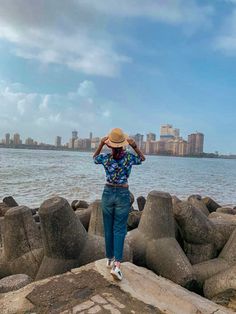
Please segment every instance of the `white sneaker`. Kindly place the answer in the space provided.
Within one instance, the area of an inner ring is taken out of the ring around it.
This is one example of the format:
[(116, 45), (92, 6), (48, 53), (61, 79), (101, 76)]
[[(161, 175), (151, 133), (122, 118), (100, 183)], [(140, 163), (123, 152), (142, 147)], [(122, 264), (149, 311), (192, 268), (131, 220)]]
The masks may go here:
[(121, 268), (119, 268), (116, 266), (114, 266), (111, 271), (112, 272), (110, 272), (114, 279), (122, 281), (121, 280), (123, 279), (123, 275), (120, 269)]
[(107, 259), (107, 265), (106, 263), (107, 268), (111, 268), (109, 269), (113, 268), (114, 264), (114, 259)]

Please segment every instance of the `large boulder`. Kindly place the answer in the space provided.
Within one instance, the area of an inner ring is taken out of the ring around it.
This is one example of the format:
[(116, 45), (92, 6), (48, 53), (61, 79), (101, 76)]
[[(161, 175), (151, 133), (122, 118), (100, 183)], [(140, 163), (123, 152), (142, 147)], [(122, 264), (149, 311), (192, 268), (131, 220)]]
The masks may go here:
[(10, 291), (14, 291), (19, 289), (27, 285), (32, 282), (32, 278), (25, 274), (18, 274), (14, 275), (8, 276), (0, 280), (0, 293), (5, 293)]

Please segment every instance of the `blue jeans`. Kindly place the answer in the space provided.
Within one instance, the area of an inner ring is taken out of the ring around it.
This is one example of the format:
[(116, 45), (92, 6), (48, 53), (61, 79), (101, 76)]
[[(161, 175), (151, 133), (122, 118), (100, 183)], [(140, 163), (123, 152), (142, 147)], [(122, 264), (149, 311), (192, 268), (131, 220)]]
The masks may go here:
[(127, 221), (130, 209), (130, 193), (128, 188), (122, 187), (115, 187), (106, 185), (103, 192), (102, 197), (103, 220), (104, 224), (104, 229), (106, 249), (106, 254), (107, 258), (112, 259), (114, 256), (116, 261), (121, 261), (123, 257), (123, 252), (124, 242), (127, 231)]

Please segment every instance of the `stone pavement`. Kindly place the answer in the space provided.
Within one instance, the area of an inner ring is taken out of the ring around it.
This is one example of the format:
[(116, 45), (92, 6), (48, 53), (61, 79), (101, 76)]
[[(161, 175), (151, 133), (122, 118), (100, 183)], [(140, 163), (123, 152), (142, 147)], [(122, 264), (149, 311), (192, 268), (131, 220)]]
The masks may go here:
[(229, 314), (234, 312), (199, 296), (168, 280), (155, 274), (149, 270), (135, 265), (131, 263), (123, 263), (122, 268), (124, 275), (124, 279), (120, 282), (114, 281), (107, 268), (105, 260), (100, 260), (93, 263), (74, 269), (64, 274), (56, 276), (32, 283), (18, 290), (3, 294), (0, 294), (0, 314), (7, 314), (19, 313), (30, 314), (50, 314), (87, 314), (91, 313), (110, 314), (147, 314), (151, 313), (155, 314), (210, 314), (214, 313), (221, 314)]
[(125, 313), (161, 313), (161, 311), (134, 298), (128, 293), (123, 292), (118, 286), (113, 285), (100, 274), (92, 269), (77, 273), (69, 272), (53, 279), (40, 286), (35, 287), (26, 297), (33, 305), (31, 312), (32, 313), (78, 314), (77, 313), (83, 314), (104, 313), (116, 314)]

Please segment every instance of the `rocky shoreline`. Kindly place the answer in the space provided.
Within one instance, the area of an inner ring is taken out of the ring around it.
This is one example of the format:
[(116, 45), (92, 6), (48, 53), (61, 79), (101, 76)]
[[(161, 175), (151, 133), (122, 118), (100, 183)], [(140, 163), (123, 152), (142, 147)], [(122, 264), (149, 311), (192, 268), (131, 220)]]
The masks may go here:
[[(142, 195), (137, 198), (138, 210), (134, 210), (133, 206), (135, 199), (131, 192), (131, 208), (127, 227), (129, 232), (126, 238), (124, 260), (149, 269), (156, 273), (189, 290), (197, 293), (215, 302), (235, 309), (236, 282), (236, 207), (222, 207), (214, 200), (209, 197), (202, 197), (198, 195), (192, 195), (186, 200), (182, 200), (165, 192), (151, 191), (146, 198)], [(84, 200), (74, 200), (70, 205), (65, 198), (55, 197), (44, 201), (39, 209), (31, 209), (25, 206), (19, 206), (12, 197), (6, 197), (0, 205), (0, 279), (0, 293), (4, 293), (18, 289), (31, 282), (67, 272), (74, 268), (79, 267), (103, 258), (105, 253), (104, 248), (103, 227), (101, 201), (97, 200), (89, 204)]]

